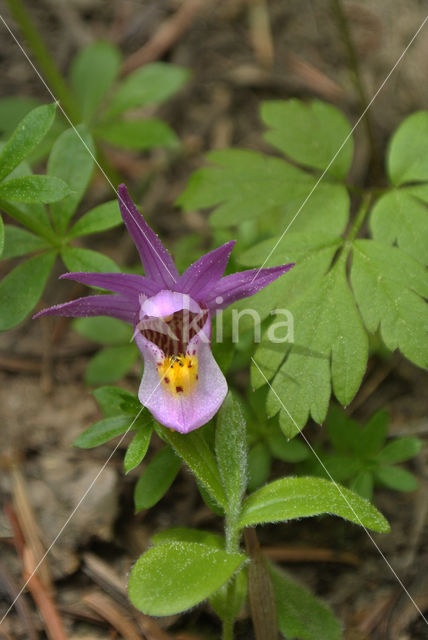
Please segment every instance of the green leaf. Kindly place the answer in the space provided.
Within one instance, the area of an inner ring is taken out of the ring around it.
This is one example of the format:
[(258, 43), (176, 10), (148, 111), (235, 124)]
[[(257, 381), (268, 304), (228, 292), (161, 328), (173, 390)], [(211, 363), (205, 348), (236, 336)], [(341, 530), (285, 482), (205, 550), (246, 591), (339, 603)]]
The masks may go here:
[(218, 467), (222, 483), (228, 502), (228, 512), (236, 517), (239, 513), (242, 497), (246, 488), (247, 478), (247, 451), (246, 426), (241, 406), (230, 392), (225, 399), (218, 415), (215, 437), (215, 448)]
[(155, 118), (140, 120), (129, 120), (113, 121), (97, 128), (95, 133), (104, 140), (113, 145), (129, 149), (142, 150), (148, 150), (160, 146), (175, 148), (179, 145), (179, 141), (176, 135), (170, 127), (163, 121)]
[(390, 489), (407, 492), (413, 491), (418, 488), (418, 484), (414, 475), (406, 470), (399, 467), (385, 465), (376, 468), (374, 472), (376, 481)]
[(128, 109), (136, 107), (140, 107), (150, 104), (163, 102), (176, 93), (187, 80), (189, 76), (189, 71), (183, 68), (167, 63), (158, 62), (143, 66), (132, 73), (119, 85), (110, 102), (105, 115), (106, 118), (110, 118)]
[(86, 272), (97, 272), (102, 273), (117, 272), (121, 270), (112, 259), (96, 251), (77, 247), (69, 247), (64, 248), (61, 252), (61, 257), (68, 270), (72, 272), (77, 272), (81, 271)]
[(413, 195), (411, 189), (401, 188), (387, 193), (378, 200), (372, 210), (370, 220), (370, 226), (373, 237), (378, 242), (390, 245), (397, 243), (399, 247), (424, 264), (428, 264), (428, 206)]
[(343, 145), (342, 149), (327, 172), (340, 179), (345, 179), (351, 165), (353, 154), (353, 143), (350, 124), (341, 112), (330, 104), (316, 100), (307, 103), (296, 99), (291, 99), (286, 101), (270, 101), (262, 103), (261, 114), (263, 122), (271, 128), (264, 136), (266, 140), (297, 163), (324, 171), (339, 149)]
[(267, 440), (271, 454), (275, 457), (289, 463), (298, 463), (307, 459), (310, 455), (310, 450), (304, 442), (296, 438), (292, 440), (288, 441), (276, 424), (268, 430)]
[[(228, 227), (275, 212), (276, 225), (285, 230), (316, 184), (316, 178), (278, 158), (268, 156), (253, 151), (234, 149), (210, 152), (206, 158), (215, 165), (203, 168), (193, 173), (185, 190), (176, 202), (186, 210), (217, 206), (210, 219), (211, 224), (217, 227)], [(339, 235), (345, 229), (349, 214), (349, 198), (346, 188), (342, 185), (331, 184), (321, 181), (305, 204), (290, 228), (290, 232), (317, 231)]]
[(229, 616), (233, 619), (237, 619), (247, 598), (248, 584), (248, 574), (246, 568), (242, 569), (234, 577), (234, 587), (231, 594), (227, 583), (223, 584), (209, 599), (210, 604), (219, 617), (224, 620)]
[(203, 544), (220, 549), (224, 549), (225, 545), (225, 539), (220, 535), (205, 531), (182, 527), (176, 527), (159, 532), (152, 536), (151, 540), (153, 544), (162, 544), (166, 542), (191, 542)]
[(40, 106), (40, 100), (32, 97), (5, 97), (0, 99), (0, 131), (7, 134), (11, 133), (18, 125), (23, 118), (33, 109)]
[(107, 92), (115, 80), (118, 73), (121, 60), (121, 54), (117, 47), (109, 42), (97, 41), (88, 45), (79, 51), (72, 62), (70, 76), (71, 85), (78, 100), (84, 121), (90, 121)]
[(428, 181), (428, 159), (426, 151), (428, 144), (428, 111), (419, 111), (411, 115), (404, 120), (397, 129), (390, 142), (387, 159), (387, 169), (390, 180), (393, 184), (398, 185), (408, 182), (424, 181)]
[(11, 329), (20, 323), (32, 310), (41, 296), (55, 259), (55, 253), (51, 252), (37, 255), (21, 263), (6, 276), (3, 279), (0, 283), (0, 331)]
[(353, 480), (350, 485), (350, 489), (354, 491), (364, 498), (368, 500), (372, 500), (373, 490), (373, 485), (374, 481), (372, 472), (368, 470), (361, 470), (356, 476)]
[(81, 335), (89, 340), (103, 344), (113, 345), (129, 343), (132, 337), (132, 330), (129, 324), (117, 319), (104, 316), (98, 317), (78, 318), (73, 321), (73, 329)]
[(271, 455), (269, 449), (264, 442), (257, 442), (250, 450), (248, 456), (248, 490), (253, 491), (261, 486), (268, 480), (271, 464)]
[[(340, 259), (329, 273), (320, 280), (313, 282), (303, 295), (287, 306), (294, 319), (294, 344), (282, 343), (282, 349), (285, 359), (273, 378), (267, 404), (268, 415), (273, 416), (280, 410), (280, 426), (288, 437), (294, 436), (305, 424), (310, 414), (316, 422), (322, 423), (327, 413), (332, 385), (336, 398), (344, 405), (349, 404), (359, 387), (366, 368), (368, 353), (368, 341), (347, 282), (344, 262)], [(270, 349), (258, 350), (255, 355), (255, 361), (265, 375), (265, 361), (272, 358), (272, 344)]]
[(381, 463), (393, 464), (405, 461), (414, 457), (419, 453), (423, 445), (423, 441), (421, 439), (413, 437), (404, 437), (395, 439), (387, 444), (378, 454), (375, 458)]
[(244, 527), (269, 522), (286, 521), (298, 518), (319, 515), (325, 513), (336, 515), (378, 532), (389, 532), (389, 525), (380, 512), (368, 502), (346, 488), (324, 479), (308, 477), (292, 478), (288, 477), (270, 483), (249, 496), (244, 502), (240, 526)]
[(9, 200), (27, 203), (53, 203), (63, 199), (70, 191), (67, 185), (63, 180), (53, 177), (41, 175), (32, 175), (23, 177), (11, 178), (0, 183), (0, 197)]
[(227, 503), (226, 495), (224, 491), (215, 459), (203, 435), (200, 430), (194, 431), (187, 434), (181, 434), (161, 426), (160, 431), (164, 438), (173, 448), (191, 470), (201, 484), (219, 506), (225, 508)]
[(152, 432), (152, 426), (150, 425), (146, 427), (138, 429), (137, 432), (128, 447), (124, 459), (124, 469), (126, 474), (139, 465), (145, 457), (150, 443)]
[(134, 343), (128, 344), (109, 347), (101, 350), (90, 360), (85, 373), (85, 382), (90, 385), (103, 384), (114, 382), (122, 378), (130, 369), (138, 357), (138, 350)]
[(150, 461), (141, 475), (135, 487), (134, 494), (135, 514), (144, 509), (148, 509), (155, 505), (164, 495), (175, 479), (181, 466), (181, 460), (174, 452), (171, 447), (167, 446), (156, 453), (156, 454)]
[(4, 146), (0, 154), (0, 180), (2, 180), (11, 173), (13, 169), (19, 165), (38, 144), (43, 138), (51, 126), (55, 117), (56, 103), (48, 105), (43, 105), (34, 109), (24, 117), (15, 130), (9, 140)]
[(136, 415), (141, 408), (141, 404), (139, 401), (137, 396), (119, 387), (109, 386), (104, 386), (92, 391), (100, 407), (104, 417), (110, 417), (125, 414)]
[(245, 563), (246, 555), (239, 553), (231, 553), (206, 545), (189, 542), (170, 542), (152, 547), (138, 559), (131, 572), (129, 583), (129, 596), (133, 605), (145, 614), (157, 616), (172, 615), (190, 608), (209, 597), (231, 578), (234, 573)]
[(95, 423), (82, 433), (77, 438), (73, 443), (74, 446), (81, 448), (93, 448), (102, 444), (120, 435), (125, 433), (132, 428), (134, 428), (133, 421), (133, 417), (129, 415), (120, 415), (104, 419)]
[(388, 433), (389, 415), (386, 410), (380, 410), (373, 415), (362, 430), (359, 430), (359, 436), (356, 440), (354, 449), (367, 457), (372, 456), (378, 453), (384, 443)]
[(2, 256), (4, 248), (4, 238), (5, 234), (3, 221), (1, 215), (0, 217), (0, 257)]
[(291, 580), (284, 572), (272, 567), (271, 574), (277, 603), (278, 623), (281, 633), (287, 638), (299, 638), (299, 640), (340, 640), (342, 636), (340, 624), (334, 616), (329, 607), (313, 596), (307, 589)]
[(78, 219), (67, 234), (69, 238), (96, 233), (110, 229), (122, 223), (122, 220), (117, 199), (96, 206)]
[(93, 140), (91, 135), (84, 125), (79, 125), (76, 129), (70, 128), (63, 132), (57, 139), (53, 146), (48, 160), (47, 173), (63, 180), (69, 185), (71, 192), (65, 199), (51, 207), (51, 212), (55, 228), (63, 235), (69, 222), (85, 192), (91, 178), (94, 165), (94, 158), (95, 150)]
[(25, 254), (49, 248), (50, 245), (42, 238), (26, 230), (14, 225), (4, 225), (4, 242), (5, 246), (2, 258), (7, 259), (23, 256)]
[(406, 357), (417, 365), (424, 367), (428, 365), (428, 343), (427, 339), (428, 319), (428, 308), (425, 301), (419, 296), (428, 296), (428, 282), (424, 267), (410, 256), (397, 248), (384, 245), (371, 240), (355, 240), (351, 273), (351, 280), (357, 302), (365, 324), (368, 330), (373, 333), (380, 327), (380, 334), (386, 346), (391, 350), (399, 348)]

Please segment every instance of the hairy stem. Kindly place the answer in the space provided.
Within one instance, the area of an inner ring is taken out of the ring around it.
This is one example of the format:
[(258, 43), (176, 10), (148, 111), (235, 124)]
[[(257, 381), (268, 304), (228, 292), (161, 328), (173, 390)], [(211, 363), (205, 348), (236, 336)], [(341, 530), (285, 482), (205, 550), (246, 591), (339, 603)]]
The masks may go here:
[(78, 111), (70, 91), (67, 85), (58, 69), (39, 32), (32, 21), (22, 0), (5, 0), (8, 6), (11, 14), (18, 25), (22, 34), (26, 40), (36, 62), (39, 66), (44, 77), (52, 92), (61, 103), (64, 109), (72, 120), (79, 121), (79, 116)]

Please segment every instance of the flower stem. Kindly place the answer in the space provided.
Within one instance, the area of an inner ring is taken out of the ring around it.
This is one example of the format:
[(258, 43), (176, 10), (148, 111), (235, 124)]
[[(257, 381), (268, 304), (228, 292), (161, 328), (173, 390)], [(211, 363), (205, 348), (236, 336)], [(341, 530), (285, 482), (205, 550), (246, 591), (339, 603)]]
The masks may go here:
[(39, 65), (44, 77), (52, 92), (61, 103), (63, 107), (73, 121), (79, 121), (79, 114), (70, 90), (58, 69), (39, 32), (32, 21), (22, 0), (5, 0), (8, 6), (11, 14), (18, 25), (30, 48), (36, 62)]
[[(233, 632), (235, 620), (235, 616), (233, 610), (234, 606), (236, 583), (236, 576), (232, 577), (227, 586), (226, 599), (227, 599), (228, 607), (227, 613), (222, 620), (222, 640), (233, 640), (234, 635)], [(233, 553), (239, 551), (240, 531), (237, 525), (237, 519), (230, 514), (227, 514), (225, 520), (225, 535), (226, 543), (225, 547), (227, 552)]]

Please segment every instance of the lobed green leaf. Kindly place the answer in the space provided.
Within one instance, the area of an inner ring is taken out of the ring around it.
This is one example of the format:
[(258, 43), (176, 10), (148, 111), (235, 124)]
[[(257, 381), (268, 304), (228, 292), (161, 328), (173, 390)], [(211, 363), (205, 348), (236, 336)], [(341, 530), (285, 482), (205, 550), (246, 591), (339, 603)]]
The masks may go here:
[(404, 120), (397, 129), (390, 142), (387, 158), (387, 171), (390, 179), (393, 184), (398, 185), (409, 182), (428, 181), (428, 159), (426, 151), (428, 144), (428, 111), (419, 111), (411, 115)]
[(428, 321), (428, 306), (421, 296), (428, 297), (428, 280), (423, 266), (406, 253), (395, 247), (390, 247), (374, 241), (361, 239), (354, 242), (353, 258), (351, 272), (351, 281), (357, 303), (368, 331), (374, 333), (380, 326), (380, 334), (386, 346), (391, 350), (399, 348), (406, 357), (417, 365), (424, 367), (428, 365), (428, 343), (427, 339)]
[(350, 124), (339, 110), (329, 104), (316, 100), (306, 103), (297, 99), (291, 99), (286, 101), (267, 101), (262, 104), (261, 115), (263, 122), (271, 128), (264, 136), (267, 141), (297, 163), (324, 171), (337, 153), (337, 157), (329, 168), (328, 173), (340, 179), (345, 179), (351, 165), (353, 154), (353, 143)]
[(172, 615), (190, 608), (209, 597), (221, 587), (246, 562), (246, 555), (239, 553), (231, 553), (202, 544), (191, 542), (171, 542), (152, 547), (138, 559), (131, 572), (129, 583), (129, 596), (133, 605), (145, 614), (159, 616)]

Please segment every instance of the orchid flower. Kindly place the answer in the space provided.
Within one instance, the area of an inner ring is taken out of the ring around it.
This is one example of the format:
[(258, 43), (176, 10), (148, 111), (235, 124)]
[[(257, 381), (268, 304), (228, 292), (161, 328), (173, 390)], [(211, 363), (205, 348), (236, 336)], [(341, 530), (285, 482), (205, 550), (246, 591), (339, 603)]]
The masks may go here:
[(182, 433), (187, 433), (207, 423), (219, 409), (227, 392), (227, 383), (211, 352), (211, 314), (242, 298), (255, 294), (291, 268), (293, 264), (260, 269), (254, 269), (223, 276), (231, 251), (236, 241), (230, 241), (201, 257), (180, 276), (170, 255), (158, 237), (143, 219), (131, 199), (124, 184), (118, 188), (119, 204), (123, 220), (138, 250), (146, 276), (117, 273), (90, 273), (82, 272), (66, 273), (59, 277), (114, 292), (110, 294), (91, 295), (45, 309), (33, 317), (52, 315), (73, 317), (110, 316), (132, 324), (134, 328), (134, 339), (144, 359), (144, 371), (139, 390), (139, 400), (161, 424)]

